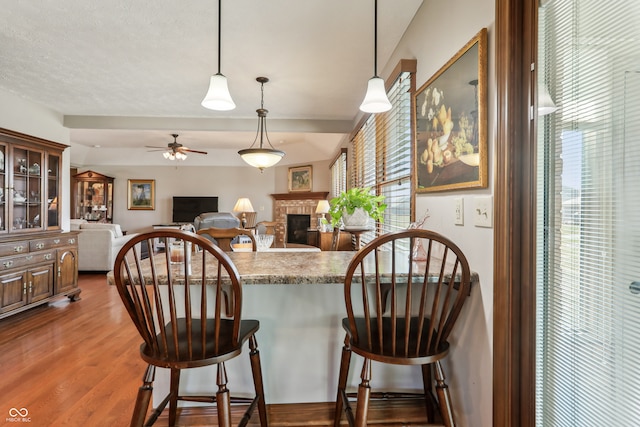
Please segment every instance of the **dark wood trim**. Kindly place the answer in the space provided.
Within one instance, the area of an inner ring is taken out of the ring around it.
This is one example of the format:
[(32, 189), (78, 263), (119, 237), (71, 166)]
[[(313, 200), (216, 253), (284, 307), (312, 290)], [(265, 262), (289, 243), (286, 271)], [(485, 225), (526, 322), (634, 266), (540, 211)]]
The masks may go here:
[[(417, 70), (417, 59), (401, 59), (393, 70), (389, 77), (385, 81), (385, 88), (388, 92), (389, 87), (395, 82), (401, 73), (406, 72), (411, 72), (414, 76), (412, 84), (412, 93), (411, 91), (412, 98), (416, 88), (415, 79), (415, 74)], [(356, 134), (365, 123), (371, 115), (371, 113), (367, 113), (362, 116), (348, 137), (348, 141), (351, 142), (354, 138)]]
[(275, 200), (323, 200), (327, 198), (329, 192), (292, 192), (288, 193), (271, 194), (271, 197)]
[(348, 151), (346, 147), (342, 147), (338, 153), (336, 155), (331, 162), (329, 166), (329, 168), (330, 170), (339, 159), (343, 154), (347, 154), (347, 150)]
[(26, 143), (33, 143), (47, 148), (51, 148), (62, 151), (69, 146), (58, 142), (48, 140), (34, 136), (25, 134), (7, 129), (0, 128), (0, 141), (15, 143), (22, 145)]
[(517, 426), (526, 427), (535, 425), (535, 158), (535, 120), (530, 120), (529, 115), (534, 102), (535, 74), (531, 65), (535, 63), (537, 35), (536, 26), (537, 0), (496, 0), (496, 66), (497, 120), (495, 181), (494, 276), (494, 388), (493, 411), (494, 426)]

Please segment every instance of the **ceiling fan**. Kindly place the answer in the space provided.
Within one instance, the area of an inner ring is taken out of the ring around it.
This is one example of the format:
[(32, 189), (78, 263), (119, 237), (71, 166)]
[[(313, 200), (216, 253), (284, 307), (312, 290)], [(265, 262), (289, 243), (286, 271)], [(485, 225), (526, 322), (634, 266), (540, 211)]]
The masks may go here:
[(208, 154), (207, 152), (196, 150), (190, 149), (177, 142), (178, 134), (171, 134), (174, 138), (173, 142), (167, 144), (167, 148), (162, 147), (146, 146), (154, 150), (148, 150), (151, 151), (162, 151), (167, 150), (162, 154), (166, 159), (173, 160), (177, 159), (180, 160), (185, 160), (187, 157), (186, 153)]

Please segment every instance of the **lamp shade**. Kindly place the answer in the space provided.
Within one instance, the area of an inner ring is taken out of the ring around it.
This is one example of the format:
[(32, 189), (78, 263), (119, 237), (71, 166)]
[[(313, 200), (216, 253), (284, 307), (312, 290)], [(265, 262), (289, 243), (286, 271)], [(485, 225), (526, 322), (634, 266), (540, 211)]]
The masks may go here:
[(544, 84), (538, 84), (538, 115), (541, 116), (550, 114), (556, 111), (557, 108), (550, 95), (546, 85)]
[(272, 149), (261, 148), (253, 149), (249, 148), (238, 151), (238, 153), (246, 163), (261, 170), (273, 166), (279, 162), (285, 154), (283, 151)]
[(229, 91), (226, 77), (219, 73), (218, 73), (210, 77), (210, 83), (208, 91), (201, 103), (203, 107), (213, 110), (226, 111), (234, 109), (236, 106), (232, 99)]
[(329, 212), (330, 208), (329, 202), (326, 200), (320, 200), (317, 205), (316, 209), (316, 213), (319, 214), (325, 214)]
[(386, 93), (384, 81), (382, 78), (374, 76), (368, 82), (367, 92), (363, 101), (360, 106), (360, 110), (367, 113), (378, 113), (387, 111), (391, 109), (392, 105), (389, 100)]
[(236, 203), (233, 209), (234, 212), (254, 212), (253, 206), (248, 198), (239, 198)]

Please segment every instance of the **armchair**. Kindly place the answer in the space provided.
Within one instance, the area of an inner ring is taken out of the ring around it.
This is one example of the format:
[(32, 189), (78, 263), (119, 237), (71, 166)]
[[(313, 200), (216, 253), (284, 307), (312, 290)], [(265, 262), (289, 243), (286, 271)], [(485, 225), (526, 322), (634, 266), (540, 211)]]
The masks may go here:
[(123, 245), (138, 233), (124, 235), (119, 224), (95, 223), (85, 222), (71, 225), (79, 230), (78, 239), (78, 271), (109, 271), (113, 269), (116, 256)]

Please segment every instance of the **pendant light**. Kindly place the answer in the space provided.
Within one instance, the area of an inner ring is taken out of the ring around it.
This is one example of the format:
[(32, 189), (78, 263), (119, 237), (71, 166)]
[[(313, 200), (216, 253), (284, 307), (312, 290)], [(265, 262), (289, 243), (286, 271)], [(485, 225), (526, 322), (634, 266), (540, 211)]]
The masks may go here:
[(387, 96), (385, 86), (384, 80), (377, 75), (377, 7), (378, 1), (376, 0), (374, 2), (374, 75), (368, 82), (367, 91), (364, 100), (360, 106), (360, 110), (367, 113), (378, 113), (390, 110), (392, 106)]
[[(273, 166), (279, 162), (285, 154), (283, 151), (274, 149), (268, 137), (266, 127), (266, 118), (268, 110), (264, 109), (264, 84), (270, 80), (265, 77), (257, 77), (256, 79), (261, 85), (261, 106), (256, 111), (258, 115), (258, 128), (256, 136), (253, 143), (249, 148), (238, 151), (238, 153), (246, 163), (261, 170)], [(264, 138), (271, 148), (263, 148)], [(260, 141), (259, 148), (253, 148), (258, 140), (258, 136)]]
[(210, 83), (208, 91), (201, 103), (203, 107), (213, 110), (226, 111), (234, 109), (236, 106), (229, 92), (226, 77), (220, 72), (221, 66), (221, 0), (218, 0), (218, 72), (210, 78)]

